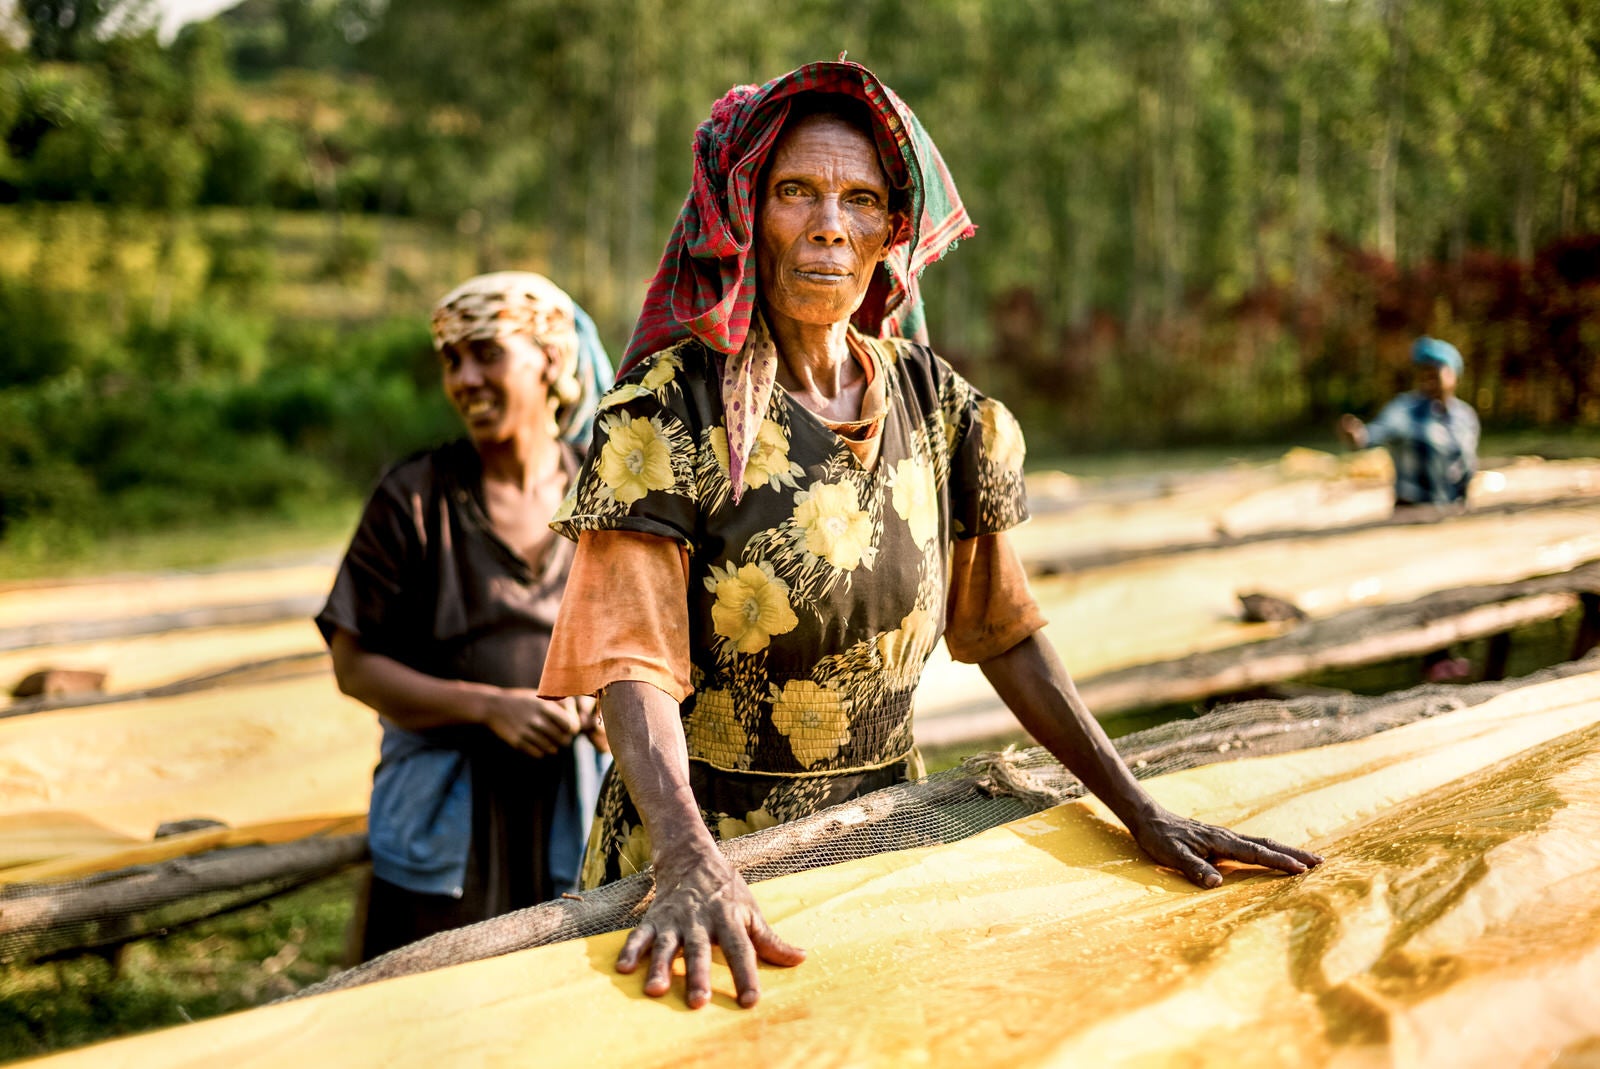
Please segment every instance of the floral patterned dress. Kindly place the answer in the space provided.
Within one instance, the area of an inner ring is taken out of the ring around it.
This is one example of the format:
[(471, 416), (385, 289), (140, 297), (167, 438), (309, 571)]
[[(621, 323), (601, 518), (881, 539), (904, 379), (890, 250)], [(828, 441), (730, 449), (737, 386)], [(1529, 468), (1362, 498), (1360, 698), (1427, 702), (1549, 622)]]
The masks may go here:
[[(715, 355), (698, 341), (685, 341), (642, 362), (602, 400), (592, 450), (552, 527), (573, 540), (583, 531), (621, 530), (662, 536), (685, 546), (689, 562), (691, 694), (681, 705), (694, 792), (711, 834), (722, 839), (795, 819), (920, 773), (911, 732), (912, 695), (925, 662), (944, 630), (952, 541), (1005, 531), (1026, 518), (1021, 430), (1005, 406), (983, 396), (928, 348), (901, 339), (871, 340), (853, 334), (852, 344), (872, 346), (887, 388), (880, 454), (869, 469), (822, 420), (777, 389), (763, 417), (738, 504), (733, 499)], [(649, 837), (615, 769), (603, 784), (582, 879), (587, 888), (640, 871), (650, 863)]]

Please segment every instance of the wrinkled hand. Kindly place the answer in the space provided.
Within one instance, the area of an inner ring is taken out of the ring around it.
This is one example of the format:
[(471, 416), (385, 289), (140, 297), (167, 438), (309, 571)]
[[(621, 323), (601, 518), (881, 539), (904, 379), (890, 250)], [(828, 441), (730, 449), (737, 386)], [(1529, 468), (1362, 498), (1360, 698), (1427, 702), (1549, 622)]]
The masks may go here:
[(569, 744), (580, 729), (580, 717), (571, 698), (556, 702), (540, 698), (532, 689), (498, 688), (486, 694), (483, 721), (496, 735), (513, 748), (536, 757), (550, 756)]
[(1223, 877), (1211, 861), (1232, 860), (1299, 875), (1322, 862), (1319, 855), (1282, 844), (1267, 838), (1242, 835), (1226, 829), (1160, 810), (1140, 824), (1134, 832), (1135, 841), (1158, 864), (1175, 869), (1199, 887), (1213, 888), (1221, 884)]
[(748, 1008), (759, 1000), (758, 959), (780, 966), (795, 966), (805, 959), (804, 951), (785, 942), (767, 925), (744, 880), (719, 853), (691, 858), (680, 875), (658, 870), (655, 900), (621, 949), (615, 966), (620, 973), (632, 973), (646, 953), (651, 959), (643, 991), (654, 998), (665, 995), (672, 987), (672, 962), (681, 952), (685, 962), (687, 1005), (694, 1010), (706, 1004), (711, 996), (710, 972), (713, 944), (721, 947), (735, 984), (739, 1005)]

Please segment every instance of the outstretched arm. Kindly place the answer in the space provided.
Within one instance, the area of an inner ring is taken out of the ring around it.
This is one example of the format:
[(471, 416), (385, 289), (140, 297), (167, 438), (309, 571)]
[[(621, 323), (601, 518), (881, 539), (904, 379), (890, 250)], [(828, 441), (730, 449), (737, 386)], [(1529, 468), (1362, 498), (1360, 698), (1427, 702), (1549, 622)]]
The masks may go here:
[(655, 899), (617, 957), (617, 971), (631, 974), (647, 953), (651, 959), (644, 989), (646, 994), (661, 997), (671, 989), (673, 960), (681, 953), (685, 960), (687, 1004), (696, 1009), (710, 1000), (710, 967), (713, 944), (720, 946), (734, 979), (740, 1005), (753, 1006), (759, 998), (758, 959), (790, 967), (804, 960), (804, 952), (784, 942), (769, 928), (744, 881), (719, 850), (702, 819), (690, 786), (687, 747), (677, 701), (648, 682), (622, 681), (606, 686), (600, 700), (615, 763), (649, 834), (655, 878)]
[(1089, 713), (1054, 649), (1038, 632), (1003, 653), (981, 662), (983, 672), (1002, 699), (1031, 734), (1056, 757), (1125, 824), (1141, 848), (1159, 864), (1175, 869), (1202, 887), (1217, 887), (1223, 878), (1211, 862), (1230, 859), (1297, 874), (1321, 862), (1320, 856), (1263, 838), (1245, 836), (1173, 813), (1160, 806), (1136, 781), (1098, 722)]

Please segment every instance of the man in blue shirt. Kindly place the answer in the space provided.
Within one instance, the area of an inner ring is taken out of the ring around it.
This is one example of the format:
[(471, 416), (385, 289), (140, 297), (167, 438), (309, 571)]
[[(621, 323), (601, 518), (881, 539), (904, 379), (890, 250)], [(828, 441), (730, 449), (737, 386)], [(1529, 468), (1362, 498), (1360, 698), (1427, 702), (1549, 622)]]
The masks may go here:
[[(1394, 461), (1396, 508), (1465, 505), (1468, 486), (1476, 469), (1480, 424), (1473, 408), (1454, 394), (1464, 363), (1455, 345), (1423, 335), (1413, 344), (1414, 389), (1392, 399), (1370, 423), (1346, 413), (1337, 425), (1341, 438), (1353, 448), (1386, 445)], [(1430, 681), (1441, 682), (1464, 679), (1472, 672), (1470, 662), (1443, 649), (1430, 653), (1424, 660), (1424, 674)]]
[(1414, 342), (1412, 353), (1415, 368), (1414, 389), (1392, 399), (1371, 423), (1346, 413), (1337, 426), (1343, 441), (1356, 449), (1385, 444), (1393, 457), (1396, 476), (1395, 492), (1396, 506), (1464, 504), (1468, 485), (1476, 469), (1480, 423), (1473, 408), (1454, 394), (1464, 364), (1458, 350), (1448, 342), (1425, 336)]

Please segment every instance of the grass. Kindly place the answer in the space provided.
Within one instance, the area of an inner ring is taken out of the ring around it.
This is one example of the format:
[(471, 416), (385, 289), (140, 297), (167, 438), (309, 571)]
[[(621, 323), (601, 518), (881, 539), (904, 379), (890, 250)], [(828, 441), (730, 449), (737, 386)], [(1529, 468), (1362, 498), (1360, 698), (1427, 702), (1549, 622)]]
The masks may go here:
[(9, 966), (0, 972), (0, 1060), (25, 1058), (241, 1010), (277, 999), (327, 977), (345, 963), (347, 939), (362, 870), (351, 870), (238, 912), (210, 919), (162, 937), (137, 941), (108, 956), (88, 955), (30, 966)]
[(78, 531), (55, 532), (48, 528), (24, 528), (0, 543), (0, 575), (9, 580), (61, 580), (123, 573), (190, 569), (337, 552), (349, 538), (359, 516), (361, 500), (351, 497), (332, 501), (298, 504), (281, 513), (209, 520), (157, 532), (133, 532), (93, 539)]

